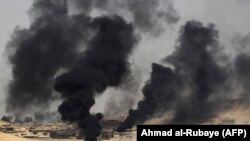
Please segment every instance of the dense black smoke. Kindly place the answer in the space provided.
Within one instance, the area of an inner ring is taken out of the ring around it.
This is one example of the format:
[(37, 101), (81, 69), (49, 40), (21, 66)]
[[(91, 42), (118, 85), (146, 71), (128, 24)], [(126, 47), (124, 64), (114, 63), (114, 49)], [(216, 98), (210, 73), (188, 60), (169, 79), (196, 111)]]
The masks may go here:
[[(174, 109), (175, 114), (171, 122), (174, 123), (187, 123), (193, 121), (200, 122), (204, 120), (209, 119), (215, 115), (214, 111), (204, 107), (209, 107), (209, 99), (211, 95), (215, 94), (216, 91), (223, 86), (227, 78), (227, 71), (222, 67), (218, 65), (212, 53), (213, 52), (218, 49), (218, 32), (214, 27), (214, 25), (203, 26), (202, 23), (195, 21), (189, 21), (181, 29), (179, 40), (179, 44), (174, 52), (164, 60), (166, 62), (174, 67), (174, 69), (164, 67), (159, 65), (153, 64), (151, 76), (150, 80), (144, 87), (142, 91), (144, 96), (143, 100), (138, 103), (138, 108), (135, 110), (130, 110), (129, 115), (124, 122), (118, 129), (118, 131), (123, 131), (131, 127), (136, 124), (143, 122), (157, 113), (163, 113), (168, 110)], [(175, 102), (174, 107), (170, 102)]]
[(78, 122), (79, 127), (83, 130), (83, 134), (86, 140), (90, 141), (94, 141), (99, 134), (101, 129), (98, 121), (102, 118), (101, 114), (91, 115), (90, 113), (90, 109), (95, 103), (95, 95), (102, 92), (107, 89), (108, 86), (115, 87), (121, 84), (123, 80), (128, 74), (130, 72), (128, 59), (129, 55), (132, 51), (135, 44), (137, 40), (134, 35), (134, 31), (132, 25), (127, 23), (121, 18), (117, 16), (108, 17), (104, 17), (94, 18), (91, 24), (93, 28), (96, 32), (94, 36), (88, 44), (87, 50), (83, 54), (74, 68), (68, 72), (63, 74), (56, 78), (55, 85), (55, 90), (61, 93), (65, 100), (59, 108), (63, 120), (74, 122)]
[(8, 44), (9, 58), (12, 68), (13, 79), (10, 81), (9, 90), (7, 101), (7, 107), (5, 111), (12, 112), (15, 116), (25, 114), (23, 113), (28, 112), (34, 107), (42, 108), (46, 107), (53, 98), (52, 89), (53, 91), (53, 78), (60, 69), (68, 68), (73, 63), (76, 56), (78, 40), (83, 41), (85, 38), (87, 26), (89, 22), (89, 18), (85, 17), (84, 15), (80, 15), (71, 17), (67, 16), (67, 10), (63, 1), (45, 0), (38, 0), (34, 2), (33, 7), (30, 12), (35, 16), (32, 23), (28, 29), (16, 29), (14, 33), (12, 41)]
[[(95, 103), (95, 95), (101, 93), (109, 87), (116, 87), (120, 85), (124, 79), (130, 72), (128, 58), (137, 40), (135, 36), (133, 27), (121, 18), (117, 16), (93, 18), (92, 15), (93, 10), (97, 10), (108, 15), (112, 15), (116, 13), (129, 19), (139, 30), (149, 32), (161, 32), (165, 24), (170, 24), (175, 23), (179, 20), (179, 16), (175, 10), (171, 1), (156, 1), (152, 0), (140, 1), (141, 0), (131, 1), (112, 0), (110, 1), (103, 0), (84, 1), (77, 0), (73, 1), (43, 0), (37, 0), (33, 4), (30, 14), (32, 18), (32, 23), (28, 29), (16, 29), (10, 42), (7, 47), (10, 62), (12, 66), (12, 70), (13, 78), (10, 83), (6, 111), (11, 112), (17, 121), (23, 119), (23, 115), (29, 112), (40, 111), (47, 107), (51, 101), (55, 98), (52, 87), (54, 78), (58, 75), (54, 87), (56, 91), (61, 93), (64, 100), (58, 109), (61, 114), (63, 120), (74, 122), (78, 122), (79, 126), (82, 130), (84, 135), (87, 140), (95, 140), (100, 131), (100, 127), (98, 122), (103, 117), (99, 114), (95, 115), (90, 115), (90, 109)], [(68, 4), (73, 3), (80, 12), (74, 12), (70, 13)], [(35, 119), (39, 118), (43, 119), (43, 114), (35, 114)], [(160, 7), (165, 4), (166, 8)], [(64, 72), (68, 72), (61, 75), (59, 75)]]
[(218, 40), (218, 30), (214, 29), (214, 25), (209, 25), (208, 27), (204, 27), (200, 22), (192, 21), (186, 23), (181, 32), (180, 45), (173, 54), (167, 57), (166, 61), (174, 66), (176, 74), (180, 77), (180, 81), (183, 87), (188, 86), (191, 90), (189, 95), (186, 99), (181, 101), (176, 110), (176, 114), (172, 122), (178, 122), (185, 123), (192, 120), (198, 122), (208, 119), (215, 116), (213, 111), (208, 110), (204, 110), (204, 106), (209, 106), (205, 103), (207, 103), (211, 95), (215, 93), (219, 88), (223, 87), (227, 77), (227, 72), (225, 69), (218, 65), (212, 53), (214, 50), (218, 50), (217, 42)]
[(164, 25), (170, 25), (175, 23), (179, 21), (180, 16), (179, 18), (178, 12), (174, 9), (173, 2), (170, 0), (73, 0), (73, 2), (76, 2), (76, 7), (77, 7), (84, 12), (86, 12), (90, 13), (92, 9), (96, 9), (107, 14), (117, 14), (125, 17), (132, 20), (136, 27), (138, 27), (141, 31), (148, 32), (155, 34), (157, 34), (164, 30)]
[(86, 141), (94, 141), (98, 140), (95, 138), (98, 137), (102, 128), (99, 122), (103, 117), (103, 115), (99, 113), (95, 115), (90, 115), (86, 117), (82, 120), (79, 122), (79, 126), (82, 127), (81, 133), (84, 135)]
[[(33, 4), (33, 6), (29, 12), (32, 18), (32, 23), (28, 29), (23, 29), (17, 28), (13, 34), (13, 36), (7, 47), (10, 62), (12, 66), (12, 73), (13, 77), (9, 85), (9, 90), (7, 98), (7, 106), (6, 111), (11, 113), (15, 116), (23, 116), (24, 113), (43, 110), (52, 101), (54, 97), (52, 85), (54, 77), (63, 70), (66, 70), (72, 67), (72, 64), (78, 60), (79, 50), (84, 50), (84, 44), (91, 36), (89, 29), (90, 29), (91, 13), (94, 10), (98, 10), (108, 15), (117, 14), (121, 16), (132, 18), (132, 22), (142, 31), (162, 31), (161, 24), (163, 23), (170, 24), (178, 22), (179, 17), (171, 1), (159, 0), (144, 0), (146, 1), (136, 0), (131, 1), (117, 0), (64, 0), (60, 1), (56, 0), (36, 0)], [(70, 12), (70, 10), (74, 11), (74, 7), (68, 6), (74, 4), (76, 9), (81, 11), (78, 13)], [(167, 6), (167, 8), (162, 7)]]
[(152, 70), (150, 80), (147, 82), (142, 91), (144, 96), (143, 100), (138, 103), (138, 106), (136, 110), (131, 110), (129, 111), (129, 115), (124, 122), (119, 126), (117, 130), (120, 131), (124, 131), (125, 129), (132, 128), (132, 126), (136, 124), (140, 124), (144, 123), (147, 118), (151, 117), (156, 111), (161, 109), (163, 105), (166, 108), (169, 103), (167, 102), (175, 97), (175, 90), (174, 92), (175, 86), (175, 79), (176, 79), (173, 71), (169, 68), (167, 68), (158, 64), (152, 64)]
[(8, 116), (4, 115), (5, 116), (2, 116), (1, 120), (7, 122), (12, 122), (13, 118), (12, 116)]

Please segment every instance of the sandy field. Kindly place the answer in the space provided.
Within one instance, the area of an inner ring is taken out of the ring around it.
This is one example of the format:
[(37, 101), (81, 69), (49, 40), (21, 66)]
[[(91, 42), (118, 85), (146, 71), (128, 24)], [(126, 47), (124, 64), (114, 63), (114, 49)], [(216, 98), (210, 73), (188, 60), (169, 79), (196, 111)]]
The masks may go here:
[[(2, 133), (0, 131), (0, 141), (81, 141), (83, 140), (79, 140), (65, 139), (28, 139), (20, 137), (10, 134)], [(3, 125), (7, 125), (10, 123), (5, 122), (0, 120), (0, 126)]]
[(28, 139), (20, 137), (18, 137), (14, 135), (2, 133), (0, 133), (0, 141), (83, 141), (81, 140), (77, 140), (63, 139)]
[(37, 141), (39, 140), (27, 139), (26, 139), (9, 134), (1, 133), (0, 134), (0, 141)]

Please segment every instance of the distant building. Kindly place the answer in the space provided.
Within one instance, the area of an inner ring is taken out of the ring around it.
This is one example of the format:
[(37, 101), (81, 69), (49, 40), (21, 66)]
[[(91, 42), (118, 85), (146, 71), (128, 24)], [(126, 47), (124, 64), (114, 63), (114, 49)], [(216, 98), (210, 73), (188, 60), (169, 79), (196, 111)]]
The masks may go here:
[(219, 124), (226, 125), (230, 125), (235, 124), (236, 120), (234, 119), (229, 118), (225, 118), (224, 120), (223, 118)]
[(99, 140), (111, 140), (109, 139), (114, 138), (114, 130), (109, 129), (105, 130), (106, 129), (102, 130), (100, 135), (99, 136)]
[(60, 131), (51, 131), (50, 133), (50, 137), (54, 139), (67, 139), (73, 137), (77, 136), (76, 135), (76, 131), (74, 130), (62, 130)]
[(6, 133), (14, 133), (15, 131), (14, 127), (11, 126), (13, 125), (3, 125), (0, 127), (0, 131)]

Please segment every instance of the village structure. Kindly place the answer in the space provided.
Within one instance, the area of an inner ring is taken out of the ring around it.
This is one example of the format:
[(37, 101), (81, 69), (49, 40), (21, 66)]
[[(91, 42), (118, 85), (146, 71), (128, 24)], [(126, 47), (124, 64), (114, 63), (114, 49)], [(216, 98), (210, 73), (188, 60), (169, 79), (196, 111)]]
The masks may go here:
[[(0, 124), (0, 133), (7, 134), (26, 139), (35, 139), (47, 141), (59, 140), (63, 140), (67, 139), (67, 141), (82, 140), (83, 137), (80, 136), (79, 131), (76, 125), (59, 121), (51, 122), (39, 122), (17, 123), (12, 123), (1, 121)], [(101, 122), (103, 128), (98, 138), (98, 141), (110, 140), (115, 141), (131, 141), (136, 140), (136, 128), (134, 128), (125, 132), (116, 132), (115, 130), (120, 123), (120, 121), (116, 120), (105, 120)]]

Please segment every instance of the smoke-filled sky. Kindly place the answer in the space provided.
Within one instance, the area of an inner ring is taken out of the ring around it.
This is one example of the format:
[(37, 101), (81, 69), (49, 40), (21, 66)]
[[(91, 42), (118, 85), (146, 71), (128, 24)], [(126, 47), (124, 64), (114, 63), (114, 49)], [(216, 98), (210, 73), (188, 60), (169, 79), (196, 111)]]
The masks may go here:
[[(149, 74), (152, 62), (157, 62), (172, 52), (174, 48), (175, 42), (178, 37), (178, 32), (181, 26), (189, 20), (195, 19), (205, 24), (210, 23), (214, 23), (219, 31), (220, 43), (230, 54), (234, 54), (235, 50), (233, 48), (234, 44), (231, 41), (237, 37), (243, 37), (250, 34), (250, 0), (177, 0), (173, 0), (174, 7), (179, 14), (180, 19), (177, 23), (167, 27), (164, 33), (156, 37), (146, 35), (141, 37), (139, 44), (132, 57), (135, 65), (136, 65), (142, 75), (142, 82), (149, 78)], [(28, 12), (32, 4), (33, 0), (0, 0), (0, 54), (1, 52), (0, 67), (1, 72), (0, 75), (0, 115), (4, 114), (5, 104), (5, 98), (8, 84), (11, 79), (11, 69), (9, 64), (8, 66), (7, 56), (5, 51), (5, 47), (8, 41), (10, 41), (13, 30), (18, 26), (26, 29), (30, 23)], [(94, 111), (104, 111), (103, 105), (109, 100), (108, 93), (113, 91), (108, 89), (105, 94), (99, 97), (94, 108)]]

